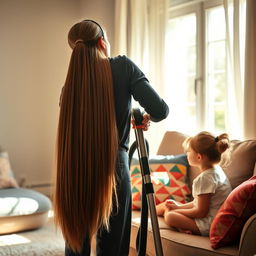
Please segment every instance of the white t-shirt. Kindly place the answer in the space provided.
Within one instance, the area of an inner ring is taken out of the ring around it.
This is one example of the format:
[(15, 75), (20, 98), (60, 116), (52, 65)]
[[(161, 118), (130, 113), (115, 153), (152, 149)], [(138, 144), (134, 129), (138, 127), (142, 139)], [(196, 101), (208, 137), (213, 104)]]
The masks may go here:
[(195, 221), (202, 235), (207, 236), (209, 235), (210, 226), (215, 215), (222, 204), (232, 190), (230, 183), (226, 175), (220, 166), (217, 165), (212, 168), (204, 171), (201, 173), (194, 179), (192, 187), (192, 194), (194, 198), (194, 205), (197, 205), (198, 201), (198, 195), (212, 193), (208, 215), (204, 218), (196, 218)]

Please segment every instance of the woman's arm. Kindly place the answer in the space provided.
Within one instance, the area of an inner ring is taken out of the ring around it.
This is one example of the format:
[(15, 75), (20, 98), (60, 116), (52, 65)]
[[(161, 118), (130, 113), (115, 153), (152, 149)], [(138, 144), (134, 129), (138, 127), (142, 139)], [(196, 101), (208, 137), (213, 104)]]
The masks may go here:
[(212, 194), (201, 194), (203, 195), (198, 195), (198, 203), (197, 205), (193, 205), (193, 207), (188, 209), (182, 208), (180, 208), (180, 207), (174, 210), (174, 211), (184, 215), (185, 216), (192, 218), (202, 218), (206, 217), (209, 211), (210, 203), (211, 198)]
[(149, 115), (150, 113), (150, 120), (156, 122), (160, 121), (164, 119), (168, 116), (169, 110), (168, 106), (165, 102), (153, 88), (150, 84), (148, 80), (145, 76), (143, 72), (138, 68), (136, 64), (132, 62), (129, 58), (126, 58), (127, 67), (129, 75), (130, 84), (129, 88), (130, 92), (135, 100), (139, 102), (139, 103), (145, 110)]

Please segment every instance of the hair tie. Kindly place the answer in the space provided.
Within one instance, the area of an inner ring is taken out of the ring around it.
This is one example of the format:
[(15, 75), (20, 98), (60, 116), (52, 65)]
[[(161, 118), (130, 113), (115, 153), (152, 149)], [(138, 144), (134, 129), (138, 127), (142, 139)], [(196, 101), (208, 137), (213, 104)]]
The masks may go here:
[(219, 141), (219, 137), (217, 137), (219, 136), (215, 137), (214, 141), (217, 143)]
[(79, 43), (83, 43), (85, 42), (81, 39), (79, 39), (75, 41), (75, 45), (77, 45)]

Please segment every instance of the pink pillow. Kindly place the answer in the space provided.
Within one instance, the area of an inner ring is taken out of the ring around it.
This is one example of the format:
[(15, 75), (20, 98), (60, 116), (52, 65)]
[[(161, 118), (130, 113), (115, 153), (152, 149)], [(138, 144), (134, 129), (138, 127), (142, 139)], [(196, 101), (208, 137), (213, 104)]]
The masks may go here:
[(256, 176), (253, 177), (236, 187), (229, 195), (219, 210), (214, 219), (211, 226), (210, 231), (210, 239), (211, 245), (214, 249), (230, 244), (238, 242), (244, 225), (249, 218), (256, 212)]

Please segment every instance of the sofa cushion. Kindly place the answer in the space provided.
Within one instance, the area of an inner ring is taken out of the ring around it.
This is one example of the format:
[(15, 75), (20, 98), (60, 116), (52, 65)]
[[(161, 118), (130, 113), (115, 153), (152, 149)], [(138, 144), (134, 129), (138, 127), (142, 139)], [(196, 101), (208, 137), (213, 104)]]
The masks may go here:
[[(154, 186), (155, 198), (156, 204), (163, 202), (167, 199), (173, 199), (179, 202), (184, 203), (188, 201), (191, 192), (187, 184), (187, 177), (188, 163), (187, 158), (185, 154), (174, 156), (160, 156), (150, 157), (149, 162), (151, 173), (151, 180)], [(133, 158), (131, 165), (131, 174), (132, 196), (132, 208), (138, 210), (141, 208), (142, 179), (140, 170), (139, 159)]]
[(211, 246), (215, 249), (225, 245), (234, 243), (238, 241), (240, 237), (243, 227), (246, 222), (256, 211), (256, 176), (254, 176), (248, 180), (244, 182), (233, 190), (229, 195), (217, 213), (212, 223), (210, 230), (210, 236)]
[(220, 164), (230, 181), (232, 188), (235, 188), (243, 182), (249, 179), (253, 174), (255, 164), (256, 160), (256, 140), (246, 140), (241, 142), (239, 141), (231, 141), (231, 147), (223, 153), (222, 158)]
[[(193, 255), (200, 256), (231, 256), (237, 255), (238, 245), (233, 245), (224, 247), (217, 250), (212, 249), (210, 244), (209, 237), (207, 237), (196, 235), (192, 235), (179, 232), (167, 226), (163, 218), (164, 217), (158, 217), (161, 238), (163, 250), (163, 255), (168, 256), (189, 256), (187, 255), (195, 256)], [(140, 211), (133, 211), (132, 214), (131, 244), (131, 248), (136, 248), (136, 239), (139, 227), (140, 221)], [(155, 255), (154, 240), (153, 235), (150, 218), (149, 218), (147, 246), (147, 251), (146, 255), (150, 255), (151, 256)], [(137, 255), (135, 254), (129, 253), (129, 256)]]
[(14, 177), (13, 173), (11, 169), (8, 153), (0, 148), (0, 188), (5, 188), (18, 187), (18, 185)]

